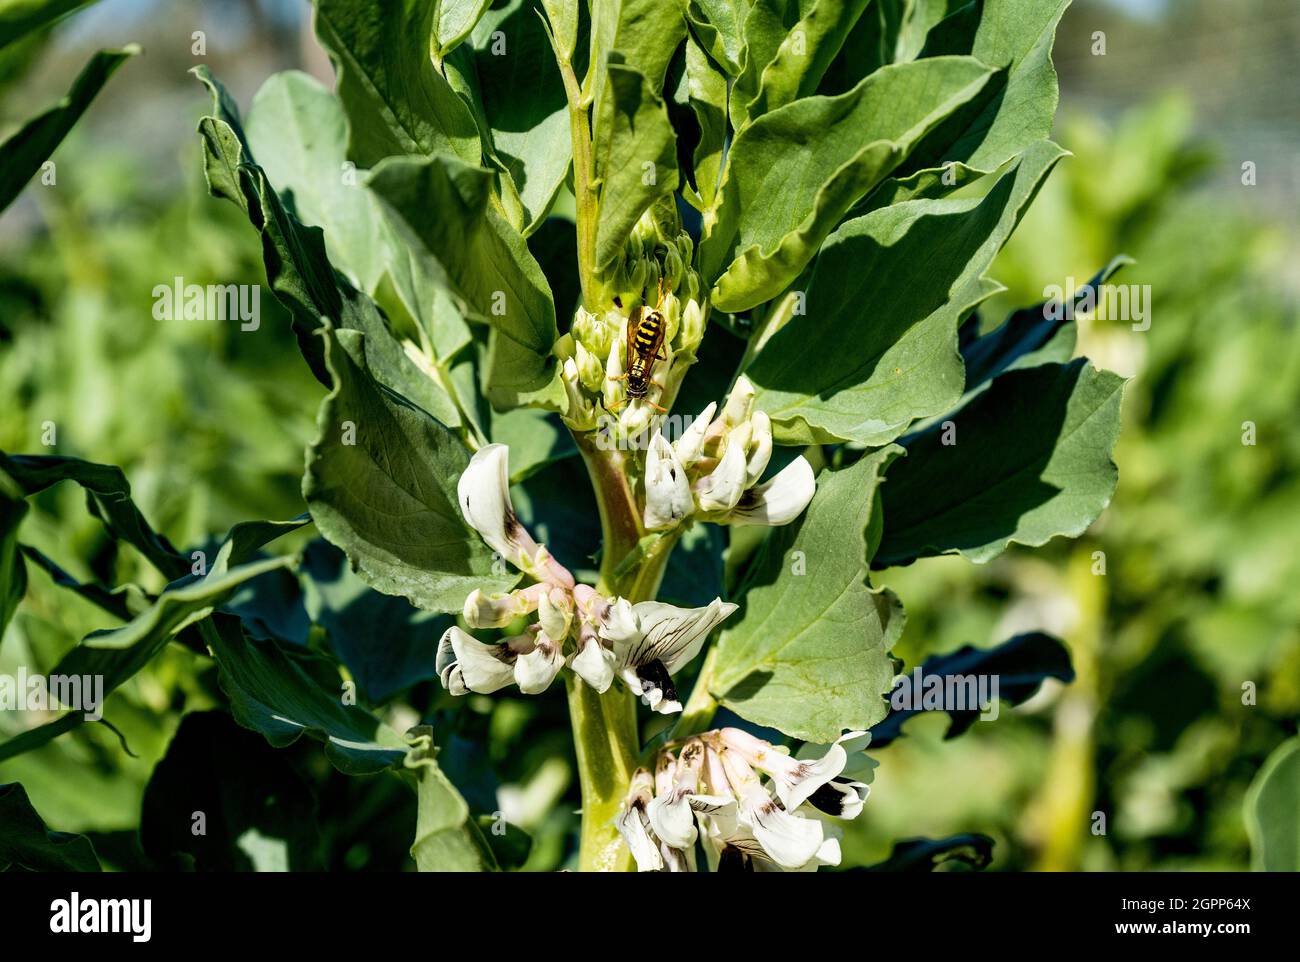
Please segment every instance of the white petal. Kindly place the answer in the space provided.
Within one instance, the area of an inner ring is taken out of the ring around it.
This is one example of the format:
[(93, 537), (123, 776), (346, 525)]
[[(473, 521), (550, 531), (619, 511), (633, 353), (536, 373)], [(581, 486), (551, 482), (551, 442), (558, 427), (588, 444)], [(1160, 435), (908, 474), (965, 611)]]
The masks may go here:
[(749, 419), (755, 395), (755, 390), (753, 385), (745, 375), (741, 375), (737, 379), (728, 396), (722, 415), (722, 419), (727, 430)]
[(717, 406), (715, 402), (711, 402), (699, 416), (693, 420), (688, 428), (673, 445), (674, 451), (680, 463), (688, 468), (701, 458), (705, 435)]
[(561, 641), (568, 636), (573, 614), (573, 601), (569, 592), (561, 588), (552, 588), (541, 593), (538, 606), (538, 620), (542, 627), (542, 631), (548, 638)]
[(528, 570), (538, 547), (516, 516), (509, 493), (508, 447), (503, 444), (490, 444), (476, 451), (458, 482), (459, 504), (466, 521), (476, 530), (488, 545), (515, 567)]
[(737, 609), (735, 604), (715, 599), (706, 607), (684, 609), (660, 602), (642, 602), (632, 607), (640, 631), (629, 639), (615, 644), (620, 666), (644, 666), (656, 660), (663, 662), (670, 674), (695, 657), (713, 628)]
[[(445, 687), (454, 694), (464, 694), (456, 689), (463, 686), (466, 690), (486, 694), (494, 692), (510, 684), (514, 679), (514, 667), (517, 657), (507, 643), (491, 645), (481, 643), (456, 626), (451, 626), (444, 634), (440, 644), (437, 662), (442, 664), (439, 673)], [(454, 665), (447, 652), (448, 647), (454, 659)]]
[(771, 798), (766, 801), (748, 808), (746, 812), (753, 834), (770, 858), (783, 868), (791, 869), (800, 868), (814, 858), (822, 847), (825, 838), (822, 823), (814, 819), (800, 817), (784, 811)]
[(613, 680), (615, 669), (615, 657), (613, 651), (603, 646), (598, 638), (593, 635), (584, 641), (580, 650), (571, 660), (570, 667), (582, 679), (599, 693), (606, 692)]
[(712, 473), (697, 482), (695, 488), (701, 510), (705, 512), (727, 512), (737, 505), (745, 491), (746, 463), (744, 449), (739, 445), (728, 443), (722, 459)]
[(651, 825), (656, 835), (670, 846), (679, 849), (684, 849), (694, 845), (698, 834), (690, 804), (686, 795), (673, 792), (666, 796), (656, 796), (650, 803), (647, 809), (647, 814)]
[(536, 610), (545, 586), (539, 584), (502, 595), (490, 595), (477, 588), (466, 598), (463, 610), (464, 618), (471, 628), (497, 628), (504, 627), (517, 618)]
[(646, 456), (644, 525), (646, 529), (652, 531), (674, 526), (688, 516), (695, 508), (686, 472), (673, 450), (661, 433), (656, 432), (650, 443)]
[(802, 513), (816, 492), (815, 478), (811, 465), (800, 455), (769, 481), (746, 491), (725, 520), (734, 525), (750, 524), (783, 525), (792, 521)]
[(650, 834), (642, 811), (637, 807), (626, 811), (618, 817), (616, 825), (633, 856), (639, 872), (661, 871), (664, 866), (658, 846)]
[(526, 694), (537, 694), (546, 690), (560, 670), (564, 661), (559, 644), (551, 640), (544, 633), (538, 635), (535, 647), (530, 651), (517, 657), (515, 662), (513, 676), (521, 691)]
[(617, 645), (631, 641), (640, 636), (640, 630), (633, 607), (626, 599), (616, 598), (604, 613), (599, 630), (601, 637)]
[(746, 483), (749, 487), (755, 484), (766, 469), (771, 457), (773, 446), (770, 417), (764, 411), (755, 411), (751, 420), (752, 433), (749, 448), (750, 452), (746, 467)]
[(625, 373), (622, 352), (624, 345), (623, 337), (618, 337), (612, 342), (605, 370), (605, 378), (603, 386), (603, 396), (604, 406), (608, 409), (612, 408), (622, 401), (626, 393), (625, 382), (621, 376)]

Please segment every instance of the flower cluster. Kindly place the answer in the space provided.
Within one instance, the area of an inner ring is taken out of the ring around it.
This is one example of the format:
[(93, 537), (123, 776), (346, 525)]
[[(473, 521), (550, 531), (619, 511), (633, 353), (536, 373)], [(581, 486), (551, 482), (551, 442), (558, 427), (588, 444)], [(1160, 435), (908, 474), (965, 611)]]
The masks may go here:
[[(621, 292), (614, 307), (598, 314), (579, 307), (569, 331), (554, 346), (569, 402), (562, 418), (575, 431), (594, 431), (604, 411), (616, 416), (620, 435), (633, 438), (649, 427), (652, 417), (694, 360), (705, 329), (705, 311), (700, 292), (700, 278), (691, 266), (694, 243), (673, 217), (662, 217), (653, 209), (644, 214), (629, 237), (612, 286)], [(662, 359), (655, 362), (647, 397), (629, 400), (626, 382), (628, 325), (637, 308), (656, 309), (663, 315), (664, 331)]]
[(462, 616), (471, 629), (504, 629), (534, 614), (536, 619), (519, 633), (494, 642), (482, 642), (458, 626), (448, 627), (439, 644), (436, 666), (442, 685), (453, 694), (492, 693), (512, 683), (528, 694), (544, 692), (565, 665), (598, 691), (605, 692), (617, 677), (654, 710), (665, 714), (682, 710), (671, 676), (698, 654), (710, 632), (737, 607), (717, 599), (702, 608), (684, 609), (654, 601), (633, 604), (623, 598), (605, 598), (590, 586), (576, 583), (573, 575), (530, 536), (515, 514), (509, 494), (508, 448), (494, 443), (477, 451), (458, 483), (458, 500), (465, 519), (504, 560), (537, 582), (506, 594), (490, 595), (477, 588), (466, 598)]
[(726, 728), (691, 738), (676, 752), (661, 750), (654, 774), (643, 768), (634, 773), (617, 825), (641, 871), (694, 871), (699, 841), (712, 871), (812, 871), (823, 865), (838, 865), (840, 858), (837, 827), (823, 816), (851, 820), (860, 813), (870, 788), (861, 778), (869, 778), (872, 762), (860, 753), (870, 739), (868, 733), (849, 732), (818, 757), (796, 758), (740, 729)]
[(816, 490), (812, 467), (802, 455), (796, 458), (767, 483), (757, 483), (767, 468), (774, 448), (769, 415), (754, 406), (755, 391), (751, 382), (743, 375), (738, 378), (719, 417), (715, 418), (716, 402), (709, 405), (676, 442), (670, 444), (661, 433), (654, 434), (646, 454), (643, 526), (652, 531), (673, 527), (689, 516), (720, 523), (784, 525), (803, 512)]

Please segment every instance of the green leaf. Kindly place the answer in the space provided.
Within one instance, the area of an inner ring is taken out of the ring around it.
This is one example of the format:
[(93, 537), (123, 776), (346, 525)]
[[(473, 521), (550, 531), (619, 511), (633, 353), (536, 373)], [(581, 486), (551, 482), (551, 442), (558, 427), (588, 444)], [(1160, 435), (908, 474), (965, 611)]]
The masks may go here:
[(739, 130), (763, 114), (816, 92), (821, 79), (870, 0), (816, 0), (795, 4), (782, 0), (756, 0), (745, 21), (747, 62), (734, 87), (736, 126)]
[(890, 591), (870, 588), (866, 568), (879, 540), (881, 517), (878, 490), (883, 469), (900, 451), (891, 445), (839, 471), (823, 471), (817, 478), (817, 491), (807, 511), (795, 523), (772, 530), (754, 562), (742, 611), (726, 622), (717, 649), (715, 669), (708, 689), (721, 703), (755, 724), (774, 727), (792, 737), (828, 744), (847, 729), (866, 729), (886, 716), (885, 694), (895, 673), (889, 651), (901, 634), (905, 618), (900, 602)]
[(18, 528), (28, 509), (22, 490), (15, 481), (0, 468), (0, 640), (2, 642), (5, 630), (26, 593), (27, 583), (27, 574), (18, 538)]
[(414, 607), (405, 599), (376, 592), (352, 571), (345, 554), (325, 541), (315, 541), (305, 550), (301, 570), (310, 620), (325, 630), (327, 643), (348, 670), (368, 704), (379, 704), (420, 682), (436, 678), (435, 659), (439, 639), (451, 620)]
[(1078, 537), (1110, 501), (1118, 474), (1110, 455), (1119, 432), (1123, 379), (1109, 372), (1099, 371), (1082, 358), (1067, 364), (1050, 364), (1006, 373), (950, 418), (904, 441), (909, 455), (892, 469), (884, 497), (886, 528), (875, 562), (879, 566), (907, 564), (920, 557), (957, 552), (973, 562), (987, 562), (1013, 542), (1037, 547), (1058, 536)]
[(1057, 75), (1050, 59), (1056, 28), (1069, 0), (986, 0), (970, 54), (1000, 72), (981, 95), (934, 130), (918, 147), (902, 171), (903, 176), (924, 168), (940, 167), (944, 162), (960, 162), (980, 171), (993, 171), (1031, 144), (1050, 135), (1058, 101)]
[(459, 611), (471, 590), (505, 591), (518, 579), (493, 574), (493, 554), (462, 519), (455, 490), (469, 459), (462, 441), (426, 412), (384, 389), (370, 376), (364, 345), (365, 335), (350, 330), (326, 333), (325, 337), (334, 388), (323, 402), (318, 417), (318, 435), (308, 451), (303, 493), (322, 536), (344, 550), (362, 578), (379, 592), (405, 597), (419, 607), (442, 612)]
[(477, 317), (491, 326), (486, 390), (494, 405), (501, 409), (529, 404), (559, 408), (563, 395), (551, 347), (557, 336), (554, 305), (545, 277), (522, 236), (490, 204), (491, 172), (445, 156), (428, 158), (397, 158), (381, 164), (371, 175), (370, 186), (394, 214), (408, 243), (416, 244), (439, 262), (454, 280), (457, 292)]
[(522, 223), (516, 225), (526, 235), (533, 233), (545, 217), (569, 172), (572, 153), (568, 101), (561, 76), (556, 68), (550, 43), (538, 18), (534, 0), (513, 0), (505, 6), (489, 11), (474, 30), (472, 40), (478, 99), (488, 126), (493, 156), (507, 173), (524, 211)]
[(406, 764), (416, 778), (418, 807), (415, 838), (410, 850), (418, 871), (455, 872), (476, 872), (496, 869), (495, 860), (470, 816), (468, 805), (438, 765), (432, 741), (432, 729), (425, 726), (411, 731), (424, 741), (411, 752)]
[(67, 94), (53, 106), (33, 117), (0, 144), (0, 212), (12, 202), (59, 145), (115, 71), (130, 57), (140, 52), (140, 48), (133, 44), (119, 50), (104, 50), (95, 54), (80, 73)]
[(408, 748), (402, 737), (367, 712), (343, 701), (344, 688), (332, 666), (326, 668), (336, 681), (332, 690), (327, 690), (294, 658), (274, 642), (258, 643), (248, 637), (235, 617), (218, 614), (205, 623), (205, 636), (220, 671), (220, 684), (230, 701), (231, 710), (238, 724), (262, 734), (274, 747), (286, 747), (305, 734), (324, 742), (327, 759), (345, 774), (373, 774), (400, 763)]
[(926, 873), (936, 871), (945, 863), (954, 862), (964, 865), (967, 870), (981, 871), (989, 865), (993, 856), (994, 840), (986, 835), (975, 833), (965, 833), (939, 839), (919, 838), (904, 839), (895, 843), (888, 859), (862, 870), (870, 872), (891, 872)]
[(580, 21), (579, 0), (541, 0), (551, 33), (555, 39), (558, 58), (565, 62), (569, 61), (575, 51)]
[(28, 545), (21, 545), (21, 553), (30, 562), (46, 572), (54, 584), (72, 591), (124, 622), (128, 621), (146, 609), (153, 600), (138, 584), (129, 583), (110, 589), (91, 582), (81, 582), (62, 569), (50, 558)]
[(510, 462), (511, 484), (519, 484), (556, 461), (576, 456), (578, 452), (572, 435), (556, 415), (533, 408), (521, 408), (500, 414), (492, 413), (489, 436), (493, 442), (506, 444), (510, 450)]
[[(891, 694), (891, 710), (885, 719), (870, 729), (872, 750), (888, 745), (902, 734), (902, 724), (927, 709), (915, 707), (923, 698), (931, 679), (945, 691), (952, 690), (949, 680), (955, 677), (992, 676), (998, 680), (997, 700), (1000, 706), (1014, 706), (1022, 704), (1038, 692), (1043, 682), (1050, 677), (1069, 684), (1075, 677), (1068, 650), (1059, 639), (1041, 632), (1032, 632), (1015, 636), (990, 649), (979, 649), (967, 644), (952, 652), (930, 658), (903, 679)], [(944, 709), (952, 720), (944, 738), (949, 739), (963, 734), (980, 718), (980, 709), (960, 709), (951, 705)], [(892, 706), (895, 695), (899, 700), (898, 706)]]
[(983, 87), (991, 74), (988, 68), (971, 58), (947, 57), (884, 68), (841, 97), (809, 97), (768, 113), (738, 134), (731, 148), (716, 211), (705, 214), (706, 232), (700, 248), (701, 272), (713, 282), (714, 306), (732, 312), (748, 309), (776, 296), (798, 276), (845, 213), (898, 165), (919, 138)]
[(431, 5), (434, 9), (432, 45), (433, 55), (436, 61), (441, 61), (459, 44), (469, 36), (491, 5), (492, 0), (434, 0)]
[(87, 837), (48, 830), (19, 783), (0, 785), (0, 871), (16, 869), (38, 872), (97, 872), (101, 869), (93, 847)]
[(610, 63), (604, 93), (596, 108), (593, 136), (595, 172), (600, 187), (596, 244), (597, 267), (605, 267), (622, 253), (624, 244), (640, 216), (659, 198), (672, 193), (677, 187), (676, 140), (664, 101), (646, 76), (631, 67)]
[(594, 97), (596, 105), (593, 116), (600, 117), (607, 67), (617, 64), (625, 66), (645, 77), (649, 90), (656, 94), (662, 89), (669, 64), (687, 29), (679, 4), (665, 0), (607, 0), (591, 5), (590, 58), (588, 71), (583, 83), (583, 92), (589, 97)]
[(210, 192), (238, 204), (261, 233), (268, 282), (291, 313), (299, 347), (317, 379), (328, 386), (329, 382), (317, 330), (327, 317), (335, 327), (365, 332), (369, 368), (386, 386), (450, 423), (459, 424), (458, 410), (436, 378), (417, 364), (389, 328), (373, 299), (358, 291), (333, 268), (326, 254), (322, 230), (305, 226), (284, 206), (263, 169), (254, 163), (236, 106), (204, 65), (192, 71), (211, 91), (215, 116), (203, 118), (198, 126), (205, 148), (205, 166)]
[(90, 5), (97, 0), (3, 0), (0, 4), (0, 50), (10, 44), (48, 27), (79, 9)]
[[(437, 4), (421, 0), (398, 0), (380, 5), (362, 0), (316, 0), (316, 32), (321, 43), (331, 54), (338, 77), (337, 88), (350, 126), (349, 157), (363, 168), (373, 167), (388, 156), (449, 153), (469, 164), (478, 164), (482, 157), (478, 129), (470, 109), (433, 64), (435, 18), (443, 12)], [(452, 19), (458, 7), (472, 4), (443, 3), (448, 19), (448, 33), (441, 36), (450, 41)]]
[[(285, 757), (279, 756), (264, 740), (236, 725), (223, 711), (187, 713), (150, 778), (141, 803), (140, 842), (145, 853), (158, 864), (182, 870), (215, 871), (289, 871), (320, 870), (320, 835), (315, 823), (316, 805), (309, 788)], [(202, 832), (196, 820), (202, 817)]]
[(701, 133), (693, 155), (694, 188), (704, 207), (712, 205), (716, 197), (726, 143), (729, 135), (728, 118), (728, 79), (705, 53), (692, 35), (687, 38), (685, 80), (687, 101), (695, 115)]
[(269, 76), (252, 100), (244, 125), (248, 146), (274, 188), (302, 224), (321, 228), (330, 262), (347, 273), (358, 289), (373, 294), (385, 269), (385, 240), (382, 216), (373, 197), (359, 184), (356, 170), (347, 160), (347, 121), (339, 100), (316, 79), (299, 71), (286, 71)]
[[(210, 615), (213, 609), (231, 597), (243, 583), (265, 572), (292, 564), (292, 557), (249, 561), (268, 542), (307, 523), (301, 519), (288, 522), (250, 522), (233, 526), (204, 576), (187, 575), (167, 587), (146, 609), (121, 628), (93, 632), (59, 661), (49, 674), (57, 675), (102, 677), (104, 698), (152, 660), (180, 630)], [(39, 747), (85, 721), (86, 711), (69, 711), (58, 719), (25, 732), (0, 745), (0, 761)]]
[(743, 23), (748, 7), (747, 0), (676, 0), (683, 11), (691, 33), (699, 45), (715, 62), (724, 67), (732, 78), (739, 75), (743, 68), (745, 60), (745, 43), (743, 31)]
[(1085, 284), (1075, 291), (1068, 311), (1062, 300), (1042, 303), (1015, 311), (998, 328), (963, 345), (961, 351), (966, 372), (964, 403), (977, 390), (1005, 371), (1029, 367), (1050, 361), (1065, 362), (1072, 357), (1076, 340), (1074, 312), (1083, 309), (1089, 299), (1094, 305), (1101, 286), (1121, 267), (1133, 261), (1122, 256), (1114, 259)]
[(120, 468), (61, 456), (6, 455), (0, 451), (0, 469), (14, 481), (26, 498), (62, 481), (71, 480), (86, 490), (88, 512), (103, 523), (111, 538), (131, 545), (168, 579), (180, 578), (189, 571), (189, 563), (165, 538), (154, 531), (132, 500), (130, 485)]
[(980, 196), (959, 199), (911, 201), (875, 211), (846, 223), (829, 238), (814, 264), (805, 294), (806, 315), (793, 317), (766, 344), (746, 372), (756, 387), (756, 404), (772, 417), (775, 438), (787, 444), (845, 440), (880, 446), (898, 437), (912, 421), (946, 412), (962, 396), (963, 370), (957, 342), (958, 324), (977, 305), (1000, 288), (982, 277), (1045, 177), (1064, 152), (1045, 141), (1026, 153), (1012, 169), (984, 179)]
[(1258, 871), (1289, 872), (1300, 871), (1300, 738), (1291, 738), (1273, 751), (1252, 781), (1245, 798), (1245, 822), (1251, 842), (1253, 868)]

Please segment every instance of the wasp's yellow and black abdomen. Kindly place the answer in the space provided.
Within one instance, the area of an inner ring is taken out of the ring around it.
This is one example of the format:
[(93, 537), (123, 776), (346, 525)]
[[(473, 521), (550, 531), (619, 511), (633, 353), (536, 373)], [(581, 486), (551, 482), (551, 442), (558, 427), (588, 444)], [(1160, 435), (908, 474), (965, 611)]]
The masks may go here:
[(629, 398), (644, 398), (648, 391), (652, 369), (662, 347), (665, 333), (665, 323), (663, 314), (656, 310), (642, 312), (635, 326), (629, 329), (627, 378)]

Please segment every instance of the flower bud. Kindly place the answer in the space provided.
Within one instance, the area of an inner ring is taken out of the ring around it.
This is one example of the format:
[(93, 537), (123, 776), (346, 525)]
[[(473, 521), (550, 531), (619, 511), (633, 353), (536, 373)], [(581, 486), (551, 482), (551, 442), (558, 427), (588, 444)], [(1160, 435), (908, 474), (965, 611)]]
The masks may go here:
[(685, 306), (682, 311), (680, 336), (680, 346), (689, 351), (694, 352), (702, 340), (704, 329), (704, 321), (703, 312), (698, 300), (691, 298), (685, 302)]

